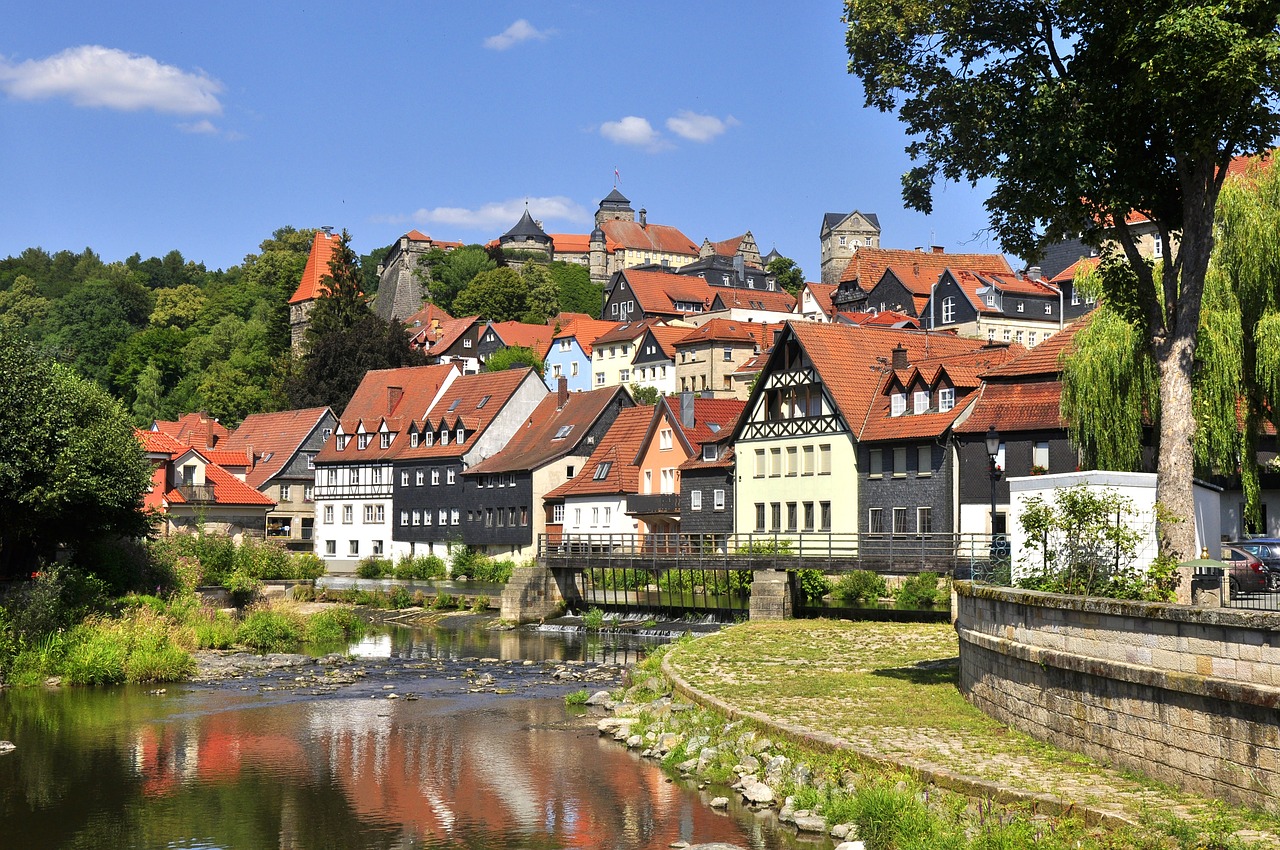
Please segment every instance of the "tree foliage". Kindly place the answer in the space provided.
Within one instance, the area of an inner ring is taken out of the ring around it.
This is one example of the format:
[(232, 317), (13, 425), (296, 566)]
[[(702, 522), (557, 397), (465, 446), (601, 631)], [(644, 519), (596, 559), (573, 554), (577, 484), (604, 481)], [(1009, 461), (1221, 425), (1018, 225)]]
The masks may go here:
[(509, 346), (497, 350), (487, 358), (484, 364), (485, 370), (489, 372), (500, 372), (514, 367), (527, 366), (533, 368), (541, 379), (545, 373), (545, 364), (532, 349), (521, 346)]
[(768, 264), (766, 268), (767, 273), (776, 277), (779, 286), (793, 296), (798, 298), (801, 290), (805, 283), (803, 270), (792, 259), (785, 257), (777, 257)]
[[(1235, 155), (1265, 151), (1280, 130), (1276, 105), (1280, 76), (1280, 2), (1206, 3), (1127, 2), (947, 3), (846, 0), (848, 68), (862, 80), (867, 105), (897, 113), (914, 138), (907, 150), (917, 163), (903, 177), (903, 196), (910, 207), (929, 213), (935, 181), (990, 181), (988, 217), (1006, 250), (1034, 258), (1045, 244), (1081, 234), (1094, 245), (1113, 238), (1129, 264), (1130, 276), (1103, 279), (1126, 284), (1105, 294), (1120, 315), (1140, 317), (1139, 332), (1159, 375), (1160, 399), (1158, 487), (1161, 499), (1175, 514), (1191, 516), (1194, 418), (1190, 389), (1207, 265), (1214, 239), (1213, 212), (1227, 167)], [(1167, 246), (1180, 239), (1176, 258), (1155, 269), (1141, 257), (1132, 224), (1140, 218), (1153, 225)], [(1186, 556), (1195, 550), (1190, 523), (1161, 525), (1162, 550)]]
[(426, 254), (417, 272), (424, 280), (430, 294), (430, 301), (454, 316), (461, 315), (454, 302), (457, 297), (478, 274), (497, 268), (497, 264), (482, 245), (472, 244), (447, 252), (440, 249), (434, 249)]
[(637, 405), (650, 406), (656, 405), (660, 395), (656, 387), (650, 386), (642, 386), (636, 383), (632, 383), (629, 388), (631, 396)]
[(150, 469), (124, 410), (105, 391), (56, 363), (10, 331), (0, 328), (0, 576), (27, 572), (40, 558), (51, 558), (60, 544), (82, 545), (104, 534), (141, 535), (147, 528), (140, 501), (150, 482)]
[(527, 310), (528, 290), (526, 282), (511, 268), (499, 267), (477, 274), (458, 295), (453, 303), (454, 315), (478, 315), (491, 321), (497, 322), (522, 320)]
[(545, 265), (534, 262), (526, 262), (521, 270), (520, 275), (525, 287), (525, 304), (521, 321), (533, 324), (544, 324), (561, 311), (557, 285)]
[(561, 261), (553, 261), (546, 267), (555, 284), (558, 299), (559, 311), (585, 314), (594, 317), (600, 314), (604, 300), (604, 285), (591, 281), (588, 269), (580, 264)]

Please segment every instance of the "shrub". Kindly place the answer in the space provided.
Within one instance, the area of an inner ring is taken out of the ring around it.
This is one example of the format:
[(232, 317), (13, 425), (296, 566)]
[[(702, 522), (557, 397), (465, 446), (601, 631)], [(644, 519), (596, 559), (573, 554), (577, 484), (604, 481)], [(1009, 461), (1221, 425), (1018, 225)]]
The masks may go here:
[(316, 601), (317, 597), (317, 592), (314, 585), (306, 584), (295, 585), (291, 590), (292, 596), (295, 601), (304, 602)]
[(441, 610), (450, 607), (454, 607), (455, 603), (453, 597), (449, 594), (438, 592), (435, 597), (432, 603), (432, 607), (437, 610)]
[(434, 554), (414, 556), (405, 555), (399, 559), (394, 568), (394, 577), (403, 580), (427, 580), (444, 577), (446, 573), (446, 566), (444, 560)]
[(409, 607), (414, 603), (411, 595), (406, 588), (397, 585), (388, 595), (388, 599), (389, 607), (396, 609), (401, 609)]
[(488, 610), (490, 600), (487, 595), (479, 595), (472, 601), (471, 608), (472, 612), (477, 613), (482, 613)]
[(291, 578), (303, 580), (314, 580), (324, 575), (327, 570), (324, 560), (312, 552), (303, 552), (292, 555), (291, 562)]
[(583, 627), (590, 631), (599, 631), (604, 627), (605, 621), (605, 615), (602, 609), (592, 607), (582, 616)]
[(565, 695), (565, 701), (568, 706), (581, 706), (586, 705), (591, 696), (586, 689), (581, 689), (569, 693)]
[(224, 577), (223, 584), (231, 593), (233, 604), (237, 607), (241, 607), (252, 602), (261, 587), (262, 582), (256, 577), (242, 569), (236, 569)]
[(852, 602), (865, 602), (874, 601), (889, 594), (883, 577), (875, 572), (864, 570), (855, 570), (841, 576), (835, 585), (832, 592), (835, 597)]
[(5, 601), (14, 637), (20, 643), (33, 643), (46, 634), (68, 628), (89, 613), (101, 609), (105, 603), (106, 585), (94, 576), (85, 574), (65, 564), (51, 564), (42, 567), (31, 579), (14, 590)]
[(292, 556), (279, 541), (270, 540), (264, 541), (251, 538), (246, 536), (236, 550), (233, 571), (245, 573), (257, 579), (264, 580), (285, 579), (293, 577)]
[(250, 612), (237, 630), (237, 641), (260, 653), (285, 651), (296, 647), (302, 638), (302, 628), (296, 617), (284, 612), (267, 608), (259, 608)]
[(478, 581), (500, 584), (506, 584), (511, 578), (515, 564), (510, 560), (495, 560), (486, 558), (483, 564), (473, 577)]
[(820, 599), (832, 590), (832, 584), (820, 570), (814, 569), (802, 569), (797, 572), (797, 582), (800, 590), (806, 600), (815, 600)]
[(365, 623), (349, 608), (331, 608), (311, 616), (306, 623), (305, 634), (307, 642), (320, 643), (336, 643), (364, 633), (366, 629)]
[(360, 560), (357, 566), (356, 574), (359, 578), (370, 579), (379, 579), (393, 574), (393, 567), (389, 560), (375, 556), (369, 556)]
[(925, 572), (907, 578), (899, 588), (895, 598), (895, 607), (904, 609), (921, 608), (931, 607), (939, 602), (941, 593), (938, 585), (939, 579), (937, 574)]
[(239, 626), (228, 613), (206, 609), (203, 613), (192, 622), (197, 649), (228, 649), (235, 643)]

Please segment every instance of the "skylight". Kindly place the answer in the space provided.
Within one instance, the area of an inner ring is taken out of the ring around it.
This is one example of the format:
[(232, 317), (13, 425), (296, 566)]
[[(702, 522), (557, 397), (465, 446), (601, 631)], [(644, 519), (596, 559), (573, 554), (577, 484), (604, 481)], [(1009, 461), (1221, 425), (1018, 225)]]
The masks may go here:
[(560, 426), (552, 439), (555, 440), (560, 440), (566, 438), (571, 432), (574, 426), (572, 424)]
[(492, 395), (485, 395), (479, 401), (476, 406), (476, 409), (480, 409), (484, 407), (490, 399)]
[(462, 398), (456, 398), (451, 404), (447, 411), (451, 412), (454, 411), (460, 404)]
[(612, 462), (606, 461), (600, 463), (597, 467), (593, 476), (593, 480), (604, 480), (608, 475), (611, 468)]

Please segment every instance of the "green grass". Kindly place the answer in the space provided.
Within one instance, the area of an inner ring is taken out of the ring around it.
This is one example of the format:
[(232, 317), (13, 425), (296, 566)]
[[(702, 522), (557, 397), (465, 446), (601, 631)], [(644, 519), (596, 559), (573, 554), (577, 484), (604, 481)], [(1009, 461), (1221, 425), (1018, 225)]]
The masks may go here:
[(259, 608), (250, 612), (241, 623), (237, 633), (236, 642), (244, 645), (260, 653), (283, 652), (296, 649), (302, 641), (304, 630), (302, 620), (289, 612), (279, 611), (267, 608)]
[(581, 706), (586, 704), (590, 697), (590, 695), (586, 689), (576, 690), (565, 695), (565, 699), (566, 705), (573, 706)]

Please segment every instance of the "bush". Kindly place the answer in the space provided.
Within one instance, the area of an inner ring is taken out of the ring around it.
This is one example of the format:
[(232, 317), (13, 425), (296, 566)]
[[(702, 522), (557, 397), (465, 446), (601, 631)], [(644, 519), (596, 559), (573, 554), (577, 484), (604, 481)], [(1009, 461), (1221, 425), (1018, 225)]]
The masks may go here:
[(370, 579), (378, 579), (391, 576), (394, 570), (390, 560), (374, 556), (369, 556), (360, 560), (357, 566), (356, 574), (359, 578)]
[(446, 564), (439, 556), (429, 555), (410, 556), (406, 555), (401, 557), (394, 567), (394, 577), (403, 580), (427, 580), (445, 577), (446, 571)]
[(473, 600), (470, 607), (473, 613), (482, 613), (488, 610), (490, 600), (487, 595), (480, 595)]
[(223, 584), (231, 593), (233, 604), (237, 607), (242, 607), (250, 603), (256, 596), (261, 587), (262, 582), (255, 576), (241, 569), (236, 569), (224, 577)]
[(68, 628), (91, 612), (102, 610), (106, 599), (106, 586), (100, 579), (83, 573), (65, 564), (52, 564), (43, 567), (5, 599), (14, 640), (20, 644), (29, 644), (54, 631)]
[(590, 695), (586, 689), (576, 690), (565, 695), (565, 701), (568, 706), (585, 706), (590, 698)]
[(224, 612), (206, 609), (190, 623), (194, 631), (197, 649), (228, 649), (236, 642), (238, 626), (234, 618)]
[(605, 626), (605, 615), (602, 609), (592, 607), (582, 617), (583, 626), (586, 630), (593, 631), (599, 631)]
[(435, 597), (432, 606), (434, 609), (439, 610), (455, 606), (454, 598), (449, 594), (438, 592)]
[(397, 585), (388, 595), (389, 606), (394, 609), (401, 609), (409, 607), (413, 605), (413, 598), (406, 588)]
[(871, 602), (888, 595), (887, 587), (883, 577), (875, 572), (864, 570), (854, 570), (840, 577), (833, 589), (833, 595), (837, 598), (852, 602)]
[(319, 643), (337, 643), (365, 633), (366, 624), (349, 608), (332, 608), (313, 615), (306, 623), (305, 635), (308, 642)]
[(264, 541), (251, 538), (246, 536), (236, 550), (233, 571), (241, 572), (260, 580), (269, 580), (288, 579), (294, 576), (291, 554), (277, 541), (272, 540)]
[(259, 608), (250, 612), (237, 630), (237, 641), (260, 653), (287, 651), (296, 647), (301, 642), (303, 630), (297, 618), (288, 613), (267, 608)]
[(938, 575), (933, 573), (920, 573), (905, 580), (899, 588), (895, 597), (895, 607), (902, 609), (928, 608), (938, 603), (941, 595)]
[(797, 582), (803, 597), (807, 600), (819, 600), (832, 590), (832, 584), (820, 570), (814, 569), (802, 569), (797, 572)]
[(302, 580), (314, 580), (324, 575), (327, 570), (324, 560), (312, 552), (295, 553), (291, 559), (291, 578)]

